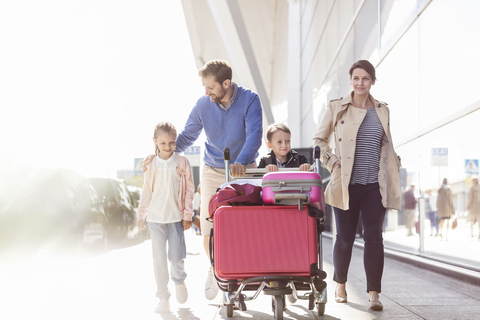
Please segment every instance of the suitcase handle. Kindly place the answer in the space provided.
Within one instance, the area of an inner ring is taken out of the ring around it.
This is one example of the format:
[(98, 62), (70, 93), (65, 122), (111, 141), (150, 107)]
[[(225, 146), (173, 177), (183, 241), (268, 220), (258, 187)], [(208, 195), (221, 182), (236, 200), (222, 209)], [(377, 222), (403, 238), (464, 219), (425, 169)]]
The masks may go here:
[(272, 187), (272, 191), (274, 192), (291, 191), (297, 191), (302, 192), (307, 191), (311, 191), (311, 188), (307, 186), (301, 186), (299, 187)]
[(274, 203), (276, 204), (281, 202), (281, 200), (298, 200), (298, 207), (300, 211), (303, 211), (303, 206), (304, 202), (307, 203), (309, 202), (309, 195), (307, 192), (306, 194), (296, 193), (290, 194), (292, 193), (278, 193), (274, 194)]
[(213, 253), (214, 248), (213, 237), (214, 239), (213, 227), (210, 231), (209, 244), (209, 255), (210, 261), (212, 268), (214, 265), (214, 251)]
[[(248, 174), (255, 174), (268, 173), (268, 169), (264, 168), (247, 168), (245, 173)], [(294, 171), (300, 171), (299, 168), (278, 168), (279, 173), (281, 171), (289, 172)]]
[(278, 194), (274, 194), (274, 200), (276, 204), (277, 200), (280, 202), (281, 200), (288, 199), (297, 199), (307, 201), (309, 200), (309, 196), (308, 194), (294, 193), (276, 193)]

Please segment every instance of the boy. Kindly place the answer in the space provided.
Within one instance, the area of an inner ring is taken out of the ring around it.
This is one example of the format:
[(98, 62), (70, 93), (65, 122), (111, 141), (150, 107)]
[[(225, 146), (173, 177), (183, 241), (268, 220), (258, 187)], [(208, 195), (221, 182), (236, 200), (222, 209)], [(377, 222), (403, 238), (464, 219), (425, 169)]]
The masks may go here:
[(278, 168), (298, 168), (302, 171), (309, 171), (310, 165), (305, 156), (302, 155), (291, 149), (290, 143), (291, 133), (289, 128), (285, 125), (281, 123), (276, 124), (273, 124), (268, 127), (266, 135), (268, 148), (272, 149), (268, 156), (261, 158), (258, 168), (267, 168), (269, 172), (273, 172), (278, 171)]

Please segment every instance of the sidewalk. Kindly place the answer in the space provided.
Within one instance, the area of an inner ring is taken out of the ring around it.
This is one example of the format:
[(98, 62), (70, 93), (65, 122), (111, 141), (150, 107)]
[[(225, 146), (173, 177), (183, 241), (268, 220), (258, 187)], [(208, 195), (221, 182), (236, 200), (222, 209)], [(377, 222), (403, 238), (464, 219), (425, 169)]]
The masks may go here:
[[(480, 313), (480, 287), (470, 284), (390, 258), (385, 258), (385, 269), (383, 277), (383, 290), (381, 294), (381, 300), (384, 305), (385, 310), (380, 312), (368, 310), (368, 296), (366, 292), (365, 276), (363, 266), (363, 250), (354, 248), (347, 286), (349, 304), (337, 304), (334, 300), (334, 284), (332, 280), (333, 271), (332, 258), (332, 241), (325, 236), (323, 245), (324, 269), (327, 273), (328, 300), (324, 317), (317, 316), (315, 310), (309, 311), (307, 301), (300, 301), (293, 305), (287, 305), (288, 309), (284, 314), (284, 319), (360, 319), (476, 319)], [(191, 315), (179, 313), (170, 315), (161, 315), (161, 319), (227, 319), (225, 307), (221, 306), (220, 294), (214, 301), (208, 301), (202, 296), (193, 298), (197, 300), (187, 302)], [(199, 267), (190, 277), (190, 287), (192, 287), (192, 276), (195, 277), (195, 292), (201, 292), (205, 279), (206, 258), (199, 244), (200, 237), (187, 237), (189, 252), (199, 255), (189, 255), (187, 266), (194, 264)], [(243, 312), (235, 310), (233, 319), (273, 319), (270, 298), (262, 294), (256, 300), (246, 302), (248, 311)]]

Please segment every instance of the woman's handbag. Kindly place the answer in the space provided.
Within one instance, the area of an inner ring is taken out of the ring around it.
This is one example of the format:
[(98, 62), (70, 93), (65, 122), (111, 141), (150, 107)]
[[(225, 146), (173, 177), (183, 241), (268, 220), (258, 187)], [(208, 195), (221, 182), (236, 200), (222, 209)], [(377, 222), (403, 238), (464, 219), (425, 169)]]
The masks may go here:
[(454, 217), (453, 219), (452, 226), (452, 230), (456, 229), (458, 225), (457, 217)]

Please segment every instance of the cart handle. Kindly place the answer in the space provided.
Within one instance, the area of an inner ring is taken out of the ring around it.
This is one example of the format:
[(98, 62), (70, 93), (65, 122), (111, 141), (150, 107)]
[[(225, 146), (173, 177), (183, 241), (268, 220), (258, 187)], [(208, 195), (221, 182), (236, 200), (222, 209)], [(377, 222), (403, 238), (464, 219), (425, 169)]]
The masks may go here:
[[(229, 183), (231, 179), (230, 170), (230, 150), (227, 146), (224, 150), (225, 173), (225, 183)], [(314, 149), (315, 172), (319, 173), (320, 162), (319, 157), (320, 159), (320, 147), (316, 146)], [(264, 168), (248, 168), (245, 170), (245, 174), (262, 174), (268, 173), (268, 169)], [(299, 168), (279, 168), (278, 171), (300, 171)], [(259, 178), (257, 177), (241, 177), (245, 179), (252, 178)]]

